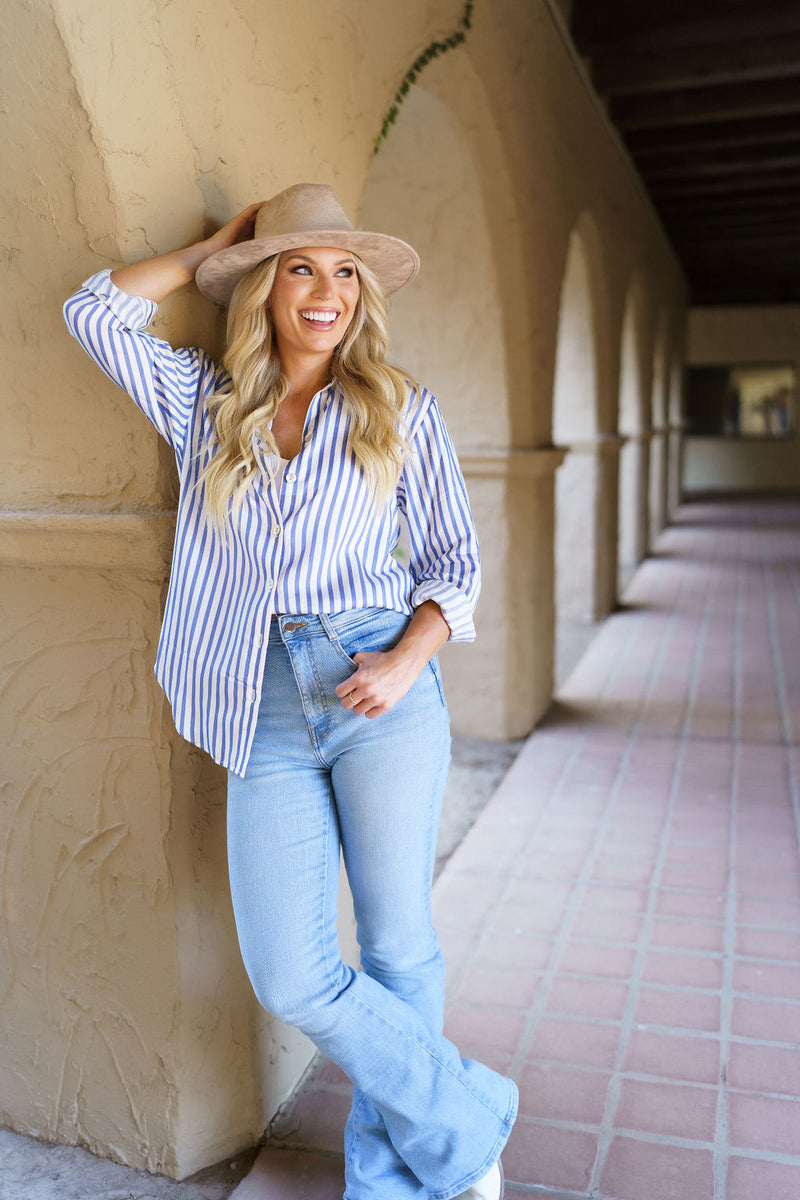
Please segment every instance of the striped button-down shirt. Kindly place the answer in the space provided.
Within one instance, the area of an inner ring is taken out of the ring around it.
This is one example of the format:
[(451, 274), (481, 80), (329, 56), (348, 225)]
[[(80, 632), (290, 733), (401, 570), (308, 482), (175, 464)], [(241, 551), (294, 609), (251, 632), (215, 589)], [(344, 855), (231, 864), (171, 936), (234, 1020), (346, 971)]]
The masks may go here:
[[(395, 495), (383, 506), (372, 502), (359, 467), (347, 449), (348, 420), (337, 384), (331, 384), (313, 398), (306, 418), (302, 447), (276, 487), (266, 454), (256, 438), (253, 448), (260, 470), (223, 537), (206, 517), (200, 474), (215, 446), (207, 399), (230, 379), (200, 348), (176, 349), (144, 331), (156, 312), (155, 302), (120, 291), (105, 271), (92, 276), (64, 306), (68, 327), (88, 353), (133, 399), (175, 452), (181, 485), (171, 577), (155, 667), (157, 677), (169, 700), (178, 731), (230, 770), (244, 774), (254, 734), (268, 642), (268, 626), (273, 613), (332, 613), (375, 606), (408, 614), (427, 599), (438, 603), (456, 641), (474, 638), (472, 615), (479, 588), (478, 548), (464, 484), (454, 449), (433, 396), (424, 389), (411, 393), (405, 419), (409, 452)], [(405, 523), (408, 551), (404, 562), (397, 553), (401, 522)]]

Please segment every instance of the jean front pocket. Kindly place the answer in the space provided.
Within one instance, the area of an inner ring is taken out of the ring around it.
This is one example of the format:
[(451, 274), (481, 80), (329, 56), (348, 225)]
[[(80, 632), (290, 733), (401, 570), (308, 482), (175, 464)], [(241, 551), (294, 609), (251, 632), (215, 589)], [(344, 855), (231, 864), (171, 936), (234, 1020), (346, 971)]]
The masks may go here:
[(357, 670), (355, 655), (362, 652), (373, 651), (385, 652), (391, 649), (399, 642), (409, 623), (409, 617), (393, 610), (377, 609), (368, 614), (364, 612), (349, 614), (337, 621), (336, 616), (328, 619), (328, 635), (333, 646), (346, 662)]

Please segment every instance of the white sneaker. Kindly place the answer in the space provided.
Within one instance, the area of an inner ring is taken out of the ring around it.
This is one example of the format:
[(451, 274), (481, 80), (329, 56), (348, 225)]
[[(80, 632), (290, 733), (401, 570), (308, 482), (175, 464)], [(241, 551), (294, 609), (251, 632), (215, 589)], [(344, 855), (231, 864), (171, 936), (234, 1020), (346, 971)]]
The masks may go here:
[(502, 1200), (504, 1192), (504, 1179), (502, 1164), (498, 1160), (485, 1175), (464, 1192), (459, 1195), (455, 1200)]

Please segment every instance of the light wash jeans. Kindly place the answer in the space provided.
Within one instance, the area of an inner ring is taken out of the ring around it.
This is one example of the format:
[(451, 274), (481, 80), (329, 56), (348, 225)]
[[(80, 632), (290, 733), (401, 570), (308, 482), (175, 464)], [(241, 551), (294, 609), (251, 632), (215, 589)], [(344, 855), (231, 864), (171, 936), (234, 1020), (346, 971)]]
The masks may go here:
[[(229, 774), (228, 800), (229, 869), (236, 922), (243, 958), (259, 1001), (270, 1012), (305, 1032), (354, 1082), (353, 1104), (345, 1134), (345, 1200), (452, 1200), (488, 1171), (506, 1142), (517, 1111), (515, 1084), (476, 1061), (461, 1058), (454, 1045), (443, 1038), (444, 968), (429, 906), (437, 827), (450, 750), (449, 722), (436, 659), (429, 664), (404, 698), (387, 713), (370, 720), (344, 709), (333, 690), (357, 668), (352, 656), (362, 650), (386, 650), (397, 642), (409, 618), (390, 610), (368, 609), (340, 614), (282, 616), (272, 622), (258, 726), (245, 778)], [(335, 925), (340, 845), (352, 889), (363, 971), (358, 973), (341, 960)]]

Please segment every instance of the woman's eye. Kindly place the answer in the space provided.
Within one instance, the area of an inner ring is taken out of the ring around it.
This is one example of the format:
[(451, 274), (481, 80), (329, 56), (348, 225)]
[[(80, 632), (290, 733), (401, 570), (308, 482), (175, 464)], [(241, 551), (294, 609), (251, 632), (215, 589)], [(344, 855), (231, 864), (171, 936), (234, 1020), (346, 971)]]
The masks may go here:
[(291, 273), (304, 274), (311, 274), (310, 266), (303, 264), (299, 264), (291, 268)]
[(355, 270), (351, 267), (345, 267), (340, 269), (337, 273), (338, 274), (348, 278), (353, 276)]

